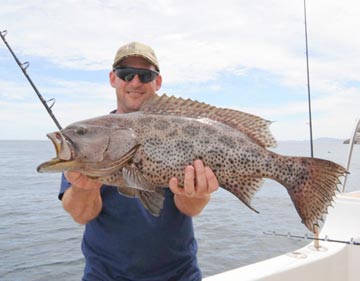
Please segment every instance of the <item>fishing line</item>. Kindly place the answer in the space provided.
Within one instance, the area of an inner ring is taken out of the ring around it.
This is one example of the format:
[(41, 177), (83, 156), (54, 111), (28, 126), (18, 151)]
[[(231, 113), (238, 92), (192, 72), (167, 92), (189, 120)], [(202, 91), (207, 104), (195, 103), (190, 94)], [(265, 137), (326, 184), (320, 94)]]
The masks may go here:
[[(7, 34), (7, 30), (5, 30), (0, 32), (0, 36), (15, 60), (17, 64), (20, 68), (30, 84), (36, 93), (42, 104), (43, 104), (47, 111), (50, 116), (55, 123), (58, 129), (62, 131), (62, 128), (51, 110), (55, 103), (55, 99), (53, 98), (47, 101), (44, 99), (38, 90), (28, 74), (26, 70), (30, 66), (30, 62), (26, 62), (22, 63), (17, 57), (6, 40), (5, 37)], [(51, 103), (49, 107), (49, 105), (50, 101)]]
[(263, 232), (263, 234), (273, 236), (285, 237), (290, 238), (294, 238), (307, 240), (322, 241), (328, 242), (341, 243), (346, 244), (359, 246), (360, 244), (360, 238), (350, 238), (349, 240), (345, 240), (331, 239), (327, 236), (326, 236), (323, 238), (321, 238), (309, 236), (306, 234), (302, 236), (300, 235), (294, 235), (290, 233), (285, 234), (274, 232), (276, 231), (266, 231), (268, 232)]

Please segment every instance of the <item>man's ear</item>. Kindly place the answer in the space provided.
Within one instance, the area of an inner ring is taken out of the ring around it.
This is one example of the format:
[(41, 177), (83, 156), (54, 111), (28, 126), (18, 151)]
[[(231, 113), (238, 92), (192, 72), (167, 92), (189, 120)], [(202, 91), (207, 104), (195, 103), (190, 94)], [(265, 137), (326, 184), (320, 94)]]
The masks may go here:
[(160, 74), (156, 77), (156, 91), (157, 91), (161, 88), (162, 82), (162, 78)]
[(114, 71), (111, 71), (109, 74), (109, 80), (110, 84), (114, 89), (115, 87), (115, 85), (116, 75)]

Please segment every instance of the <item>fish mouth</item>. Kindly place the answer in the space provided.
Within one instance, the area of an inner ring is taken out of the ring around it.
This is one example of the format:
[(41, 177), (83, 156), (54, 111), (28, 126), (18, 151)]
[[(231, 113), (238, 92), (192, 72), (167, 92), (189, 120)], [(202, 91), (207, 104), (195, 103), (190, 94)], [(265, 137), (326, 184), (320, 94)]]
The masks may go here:
[(52, 142), (54, 146), (56, 153), (56, 157), (45, 162), (41, 164), (37, 167), (37, 171), (41, 173), (46, 172), (61, 172), (75, 167), (78, 163), (74, 160), (75, 154), (72, 143), (65, 135), (60, 132), (48, 133), (47, 136)]

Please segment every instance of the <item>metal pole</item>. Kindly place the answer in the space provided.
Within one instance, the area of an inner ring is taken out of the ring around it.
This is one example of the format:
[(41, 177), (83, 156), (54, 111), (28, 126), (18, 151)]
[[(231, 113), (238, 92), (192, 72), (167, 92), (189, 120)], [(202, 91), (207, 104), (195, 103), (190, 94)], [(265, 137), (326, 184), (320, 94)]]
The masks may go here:
[(307, 78), (308, 98), (308, 107), (309, 117), (310, 137), (311, 157), (314, 157), (313, 146), (313, 142), (312, 125), (311, 104), (310, 85), (309, 65), (308, 52), (308, 47), (307, 28), (306, 8), (306, 0), (304, 0), (304, 9), (305, 29), (305, 36), (306, 48), (306, 52), (307, 72)]

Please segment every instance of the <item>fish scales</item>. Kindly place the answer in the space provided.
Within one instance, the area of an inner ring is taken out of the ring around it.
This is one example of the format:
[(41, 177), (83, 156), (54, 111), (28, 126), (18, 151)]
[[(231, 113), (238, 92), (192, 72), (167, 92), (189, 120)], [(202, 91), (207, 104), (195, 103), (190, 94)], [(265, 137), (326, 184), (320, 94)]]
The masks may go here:
[[(138, 197), (149, 211), (157, 216), (161, 212), (163, 201), (163, 192), (161, 188), (167, 186), (170, 178), (176, 176), (182, 187), (185, 167), (197, 159), (202, 159), (215, 173), (221, 187), (231, 192), (250, 208), (256, 211), (251, 205), (251, 200), (260, 187), (264, 178), (270, 178), (285, 186), (301, 219), (308, 229), (312, 231), (331, 203), (340, 177), (346, 173), (345, 169), (337, 164), (326, 160), (302, 157), (283, 156), (266, 149), (276, 143), (268, 128), (271, 122), (250, 114), (228, 109), (221, 109), (201, 103), (162, 95), (146, 102), (139, 112), (108, 115), (75, 123), (62, 130), (61, 136), (57, 133), (49, 134), (49, 138), (54, 142), (57, 152), (57, 158), (44, 163), (38, 167), (39, 172), (73, 170), (77, 170), (104, 183), (118, 187), (120, 193), (130, 197)], [(62, 155), (68, 155), (71, 150), (71, 159), (62, 159)]]

